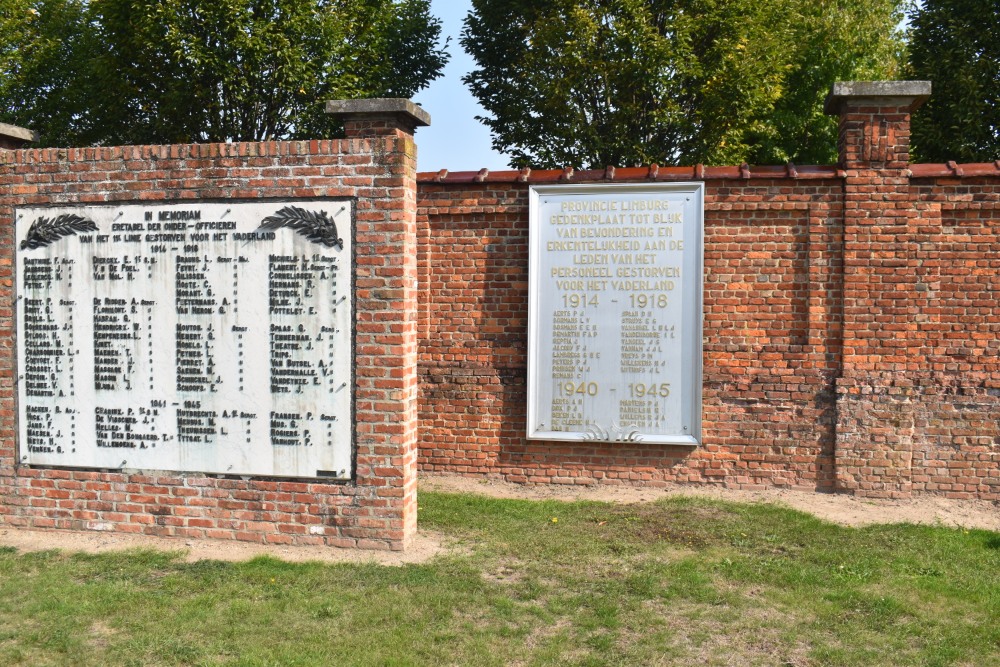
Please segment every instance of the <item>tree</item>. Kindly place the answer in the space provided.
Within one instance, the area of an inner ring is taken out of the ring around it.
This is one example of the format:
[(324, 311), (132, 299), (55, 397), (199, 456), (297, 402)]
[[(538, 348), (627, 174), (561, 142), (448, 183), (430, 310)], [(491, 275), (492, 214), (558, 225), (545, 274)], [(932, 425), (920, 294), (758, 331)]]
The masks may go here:
[(95, 45), (87, 26), (87, 6), (77, 0), (50, 0), (40, 3), (30, 0), (0, 0), (0, 119), (11, 123), (45, 131), (49, 145), (68, 145), (83, 130), (85, 110), (88, 106), (92, 87), (76, 84), (84, 77), (85, 65), (95, 51)]
[(933, 93), (928, 101), (914, 113), (912, 123), (912, 141), (915, 158), (924, 161), (945, 161), (952, 160), (970, 162), (990, 161), (1000, 158), (1000, 47), (992, 31), (1000, 25), (1000, 0), (925, 0), (911, 15), (911, 37), (908, 75), (912, 78), (931, 81)]
[[(82, 144), (201, 142), (330, 136), (338, 124), (322, 112), (324, 99), (393, 96), (409, 97), (439, 75), (448, 57), (439, 41), (440, 23), (429, 14), (429, 0), (89, 0), (0, 0), (8, 5), (29, 7), (26, 20), (10, 20), (20, 30), (3, 38), (11, 59), (0, 61), (0, 77), (8, 77), (7, 90), (34, 90), (35, 96), (5, 97), (4, 119), (39, 130), (45, 143)], [(38, 58), (15, 56), (24, 44), (59, 44), (48, 61), (67, 62), (49, 75)], [(60, 7), (73, 8), (65, 35), (53, 36), (49, 18)], [(59, 115), (44, 112), (54, 106), (63, 109)], [(34, 84), (26, 80), (28, 70), (34, 74)]]
[(903, 0), (626, 0), (474, 0), (460, 41), (478, 65), (464, 80), (489, 115), (480, 119), (492, 130), (494, 147), (511, 155), (514, 166), (555, 167), (565, 165), (588, 167), (657, 163), (826, 162), (835, 160), (836, 123), (822, 114), (822, 101), (835, 80), (887, 77), (895, 73), (902, 50), (901, 36), (896, 30)]

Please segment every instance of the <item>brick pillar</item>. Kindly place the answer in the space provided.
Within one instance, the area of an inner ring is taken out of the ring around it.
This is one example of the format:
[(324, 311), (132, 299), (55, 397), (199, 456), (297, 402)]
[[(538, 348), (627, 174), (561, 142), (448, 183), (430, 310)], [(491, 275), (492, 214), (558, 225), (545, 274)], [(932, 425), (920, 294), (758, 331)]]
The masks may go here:
[[(359, 151), (375, 155), (373, 188), (370, 192), (360, 191), (357, 204), (355, 285), (356, 289), (357, 466), (358, 484), (384, 485), (378, 495), (393, 510), (389, 534), (394, 544), (406, 545), (415, 534), (417, 522), (418, 387), (418, 292), (416, 198), (416, 150), (413, 134), (416, 127), (430, 125), (430, 115), (406, 99), (328, 101), (326, 111), (342, 119), (350, 140), (370, 143)], [(389, 205), (374, 200), (387, 198)]]
[(0, 123), (0, 150), (16, 150), (24, 147), (30, 143), (37, 142), (39, 138), (37, 133), (27, 129), (12, 125)]
[(930, 95), (930, 81), (902, 81), (894, 82), (836, 82), (826, 102), (826, 112), (839, 116), (839, 160), (846, 173), (844, 184), (844, 220), (843, 365), (837, 388), (836, 488), (869, 497), (908, 497), (911, 490), (911, 469), (914, 426), (912, 381), (910, 375), (918, 361), (920, 340), (916, 333), (921, 305), (917, 297), (922, 268), (909, 250), (914, 236), (919, 214), (909, 186), (910, 113)]

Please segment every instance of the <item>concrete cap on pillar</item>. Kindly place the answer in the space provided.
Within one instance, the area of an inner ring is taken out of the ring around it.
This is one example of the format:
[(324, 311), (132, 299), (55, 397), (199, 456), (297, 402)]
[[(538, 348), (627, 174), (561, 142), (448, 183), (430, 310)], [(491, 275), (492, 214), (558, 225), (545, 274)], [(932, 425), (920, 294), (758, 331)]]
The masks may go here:
[(0, 143), (11, 145), (19, 145), (36, 142), (40, 139), (36, 132), (20, 127), (4, 123), (0, 123)]
[(825, 114), (836, 115), (840, 113), (842, 103), (846, 101), (870, 101), (881, 105), (908, 106), (911, 112), (924, 103), (931, 95), (931, 81), (855, 81), (851, 82), (838, 82), (834, 83), (824, 105)]
[(408, 99), (404, 98), (375, 98), (373, 99), (339, 100), (328, 101), (326, 105), (326, 112), (342, 118), (354, 118), (368, 116), (381, 116), (392, 115), (397, 117), (399, 121), (413, 127), (430, 126), (431, 118), (428, 112)]
[(826, 96), (826, 102), (823, 106), (823, 111), (832, 116), (840, 114), (840, 105), (848, 100), (859, 101), (873, 101), (883, 105), (888, 103), (897, 106), (909, 106), (911, 112), (924, 103), (931, 94), (931, 81), (837, 81), (830, 90), (830, 94)]

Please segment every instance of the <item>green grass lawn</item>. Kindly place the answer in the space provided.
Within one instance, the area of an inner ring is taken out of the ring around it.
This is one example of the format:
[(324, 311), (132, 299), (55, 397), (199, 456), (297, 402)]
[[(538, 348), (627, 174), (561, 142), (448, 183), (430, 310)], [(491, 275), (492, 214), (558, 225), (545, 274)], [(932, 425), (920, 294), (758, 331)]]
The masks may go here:
[(421, 492), (420, 527), (442, 533), (459, 547), (427, 564), (406, 566), (291, 564), (263, 557), (245, 563), (185, 562), (177, 554), (135, 551), (104, 556), (54, 552), (26, 553), (0, 548), (0, 665), (817, 665), (1000, 665), (1000, 533), (908, 525), (842, 528), (785, 508), (682, 499), (639, 505), (518, 501)]

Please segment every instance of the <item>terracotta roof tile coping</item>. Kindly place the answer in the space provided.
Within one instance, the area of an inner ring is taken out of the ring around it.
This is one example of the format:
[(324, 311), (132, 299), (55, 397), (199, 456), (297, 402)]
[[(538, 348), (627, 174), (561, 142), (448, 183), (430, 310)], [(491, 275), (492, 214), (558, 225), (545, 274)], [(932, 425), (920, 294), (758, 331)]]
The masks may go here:
[(451, 172), (445, 169), (434, 172), (422, 172), (417, 174), (418, 182), (433, 183), (470, 183), (474, 182), (503, 183), (523, 182), (534, 183), (563, 183), (603, 181), (610, 182), (704, 180), (721, 179), (787, 178), (800, 179), (818, 179), (843, 177), (843, 172), (835, 166), (797, 166), (791, 163), (783, 166), (750, 166), (745, 163), (738, 166), (707, 167), (701, 164), (684, 167), (664, 167), (654, 164), (642, 167), (621, 167), (609, 166), (603, 169), (579, 170), (570, 167), (548, 170), (533, 170), (525, 167), (519, 170), (491, 171), (487, 169)]
[[(443, 169), (436, 172), (422, 172), (417, 174), (418, 183), (508, 183), (525, 182), (534, 184), (588, 182), (680, 181), (770, 179), (792, 179), (799, 180), (844, 178), (847, 172), (835, 165), (799, 166), (794, 164), (766, 166), (751, 166), (744, 163), (737, 166), (725, 166), (707, 167), (700, 164), (688, 167), (661, 167), (655, 164), (645, 167), (609, 167), (593, 170), (576, 170), (570, 167), (550, 170), (534, 170), (527, 168), (517, 170), (491, 171), (487, 169), (453, 172)], [(911, 176), (915, 178), (949, 177), (1000, 176), (1000, 160), (988, 163), (958, 164), (954, 162), (910, 165)]]
[(943, 164), (939, 163), (917, 164), (910, 165), (911, 176), (915, 178), (938, 177), (963, 177), (986, 176), (1000, 176), (1000, 159), (994, 162), (957, 164), (954, 160)]

